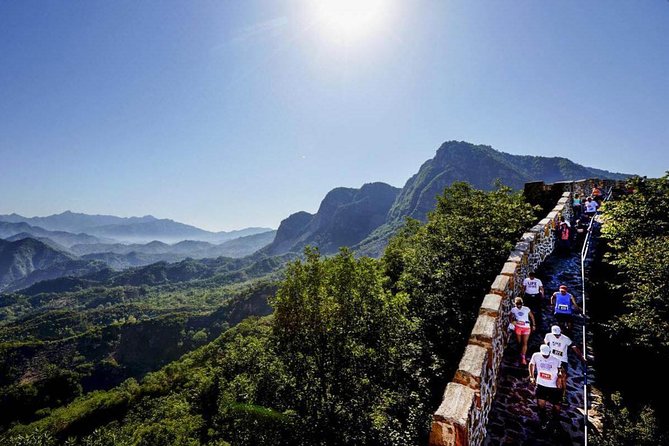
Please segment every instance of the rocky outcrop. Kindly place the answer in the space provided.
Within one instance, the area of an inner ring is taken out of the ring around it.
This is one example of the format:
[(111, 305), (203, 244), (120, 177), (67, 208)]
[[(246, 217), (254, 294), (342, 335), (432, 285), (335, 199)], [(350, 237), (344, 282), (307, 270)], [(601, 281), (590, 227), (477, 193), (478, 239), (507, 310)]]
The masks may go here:
[(352, 246), (360, 242), (385, 221), (388, 212), (400, 190), (384, 183), (371, 183), (363, 185), (360, 189), (348, 188), (337, 188), (329, 192), (321, 203), (317, 213), (313, 215), (305, 212), (293, 214), (281, 223), (274, 241), (264, 251), (271, 255), (293, 252), (301, 252), (306, 245), (317, 247), (325, 254), (336, 252), (341, 246)]
[[(505, 153), (484, 145), (476, 145), (461, 141), (447, 141), (439, 148), (434, 158), (425, 162), (416, 174), (408, 180), (390, 209), (385, 222), (355, 248), (358, 253), (376, 257), (382, 254), (389, 239), (404, 222), (406, 216), (426, 222), (427, 214), (435, 207), (437, 195), (442, 194), (445, 188), (458, 181), (468, 182), (477, 189), (492, 190), (498, 181), (515, 189), (522, 189), (525, 183), (537, 179), (550, 182), (579, 178), (586, 178), (597, 176), (615, 179), (623, 179), (626, 175), (608, 172), (579, 165), (565, 158), (555, 157), (522, 156)], [(557, 197), (549, 203), (552, 208)]]

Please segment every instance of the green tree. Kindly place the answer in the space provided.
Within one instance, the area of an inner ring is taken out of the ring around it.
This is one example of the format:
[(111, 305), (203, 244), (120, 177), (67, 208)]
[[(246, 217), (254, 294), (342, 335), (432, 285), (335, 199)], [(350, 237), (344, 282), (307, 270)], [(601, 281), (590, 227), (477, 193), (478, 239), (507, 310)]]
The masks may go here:
[(525, 202), (521, 194), (513, 193), (509, 188), (499, 187), (491, 192), (478, 191), (465, 183), (455, 183), (439, 196), (436, 209), (428, 215), (427, 223), (419, 227), (413, 222), (390, 243), (383, 258), (390, 289), (409, 295), (411, 317), (419, 321), (419, 335), (422, 348), (422, 364), (416, 372), (426, 374), (425, 379), (430, 381), (434, 398), (439, 398), (444, 384), (452, 375), (466, 343), (483, 297), (489, 290), (489, 286), (521, 234), (533, 221), (533, 208)]
[(298, 415), (297, 432), (302, 444), (409, 444), (414, 442), (416, 433), (411, 431), (411, 426), (405, 426), (406, 414), (398, 415), (399, 407), (408, 410), (410, 393), (406, 385), (405, 366), (411, 358), (413, 346), (411, 334), (415, 326), (407, 317), (407, 296), (403, 293), (392, 294), (384, 288), (385, 279), (379, 262), (369, 258), (355, 259), (350, 251), (344, 250), (334, 257), (322, 259), (316, 250), (306, 249), (304, 261), (298, 260), (288, 266), (285, 279), (273, 301), (275, 309), (273, 332), (276, 350), (291, 378), (292, 405)]
[[(603, 264), (598, 266), (602, 280), (599, 293), (606, 301), (595, 301), (595, 310), (602, 314), (594, 321), (599, 334), (598, 362), (600, 367), (607, 365), (616, 368), (618, 376), (627, 376), (641, 371), (654, 370), (669, 357), (669, 174), (657, 179), (633, 178), (627, 184), (633, 193), (620, 196), (604, 205), (604, 222), (602, 233), (606, 251)], [(604, 408), (605, 422), (600, 444), (609, 445), (648, 444), (666, 444), (669, 431), (666, 427), (669, 415), (666, 405), (667, 392), (660, 386), (649, 385), (642, 379), (621, 380), (604, 377), (608, 392), (619, 390), (626, 400), (614, 393)]]
[(637, 415), (633, 415), (625, 405), (620, 393), (614, 393), (606, 403), (602, 415), (602, 432), (595, 431), (592, 440), (594, 446), (655, 446), (666, 444), (666, 437), (663, 438), (658, 430), (654, 411), (648, 406), (643, 407)]
[(603, 229), (603, 235), (611, 250), (606, 259), (615, 267), (618, 276), (608, 282), (613, 295), (620, 299), (623, 309), (610, 323), (611, 333), (625, 344), (642, 350), (637, 353), (660, 359), (669, 356), (669, 260), (669, 175), (656, 179), (634, 178), (628, 185), (636, 191), (606, 205), (606, 223)]

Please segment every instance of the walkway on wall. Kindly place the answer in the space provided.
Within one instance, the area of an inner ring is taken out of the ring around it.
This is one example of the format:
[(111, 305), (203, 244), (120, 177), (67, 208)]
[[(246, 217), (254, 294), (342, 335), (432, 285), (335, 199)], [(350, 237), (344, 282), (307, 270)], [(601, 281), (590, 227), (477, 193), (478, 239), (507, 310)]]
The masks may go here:
[[(496, 396), (492, 406), (487, 427), (485, 445), (584, 445), (583, 391), (584, 379), (584, 366), (573, 352), (569, 352), (569, 376), (567, 386), (567, 402), (563, 406), (557, 431), (552, 430), (542, 431), (539, 426), (536, 401), (534, 397), (534, 387), (529, 383), (527, 366), (519, 365), (519, 350), (514, 335), (504, 353)], [(566, 284), (581, 307), (580, 245), (573, 247), (571, 252), (566, 253), (557, 251), (547, 258), (537, 272), (537, 277), (544, 282), (545, 296), (539, 329), (531, 335), (528, 348), (528, 361), (532, 353), (537, 352), (553, 322), (552, 311), (550, 307), (550, 297), (561, 284)], [(580, 315), (575, 317), (572, 332), (566, 333), (581, 350), (583, 320)]]

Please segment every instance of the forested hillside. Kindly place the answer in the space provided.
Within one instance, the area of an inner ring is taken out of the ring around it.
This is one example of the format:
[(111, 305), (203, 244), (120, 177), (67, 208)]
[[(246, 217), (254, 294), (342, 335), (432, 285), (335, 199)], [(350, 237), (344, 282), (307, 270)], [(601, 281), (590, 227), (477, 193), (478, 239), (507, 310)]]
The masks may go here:
[(274, 315), (263, 319), (250, 319), (226, 331), (214, 341), (139, 380), (129, 379), (113, 389), (85, 394), (66, 406), (54, 404), (34, 415), (36, 422), (10, 425), (2, 438), (8, 445), (31, 444), (52, 445), (70, 438), (69, 445), (282, 445), (345, 444), (413, 445), (425, 441), (432, 413), (458, 361), (482, 297), (519, 234), (532, 223), (533, 212), (519, 194), (503, 189), (487, 192), (475, 190), (463, 183), (446, 189), (425, 225), (413, 220), (391, 242), (382, 259), (356, 258), (347, 250), (327, 259), (308, 249), (305, 258), (290, 263), (272, 303)]
[(70, 254), (59, 250), (41, 241), (30, 238), (13, 241), (7, 241), (0, 239), (0, 292), (9, 289), (18, 289), (27, 287), (37, 282), (64, 276), (81, 276), (99, 271), (105, 268), (104, 263), (83, 259), (78, 259)]
[(662, 178), (654, 179), (637, 178), (629, 182), (629, 193), (605, 205), (605, 222), (602, 233), (602, 258), (594, 266), (595, 288), (593, 292), (592, 312), (595, 331), (596, 368), (604, 373), (598, 373), (598, 383), (605, 392), (603, 431), (595, 438), (596, 444), (607, 446), (630, 445), (656, 445), (669, 444), (669, 411), (666, 404), (668, 393), (659, 381), (663, 375), (660, 367), (669, 357), (669, 245), (669, 173)]
[(162, 263), (119, 273), (108, 270), (83, 278), (63, 278), (39, 283), (19, 293), (0, 295), (0, 414), (0, 430), (4, 430), (12, 423), (30, 421), (48, 414), (51, 409), (68, 403), (78, 396), (100, 389), (108, 389), (131, 377), (140, 378), (215, 338), (224, 331), (249, 316), (262, 316), (272, 312), (267, 300), (274, 294), (285, 258), (239, 260), (221, 258), (201, 261), (191, 260), (175, 264)]

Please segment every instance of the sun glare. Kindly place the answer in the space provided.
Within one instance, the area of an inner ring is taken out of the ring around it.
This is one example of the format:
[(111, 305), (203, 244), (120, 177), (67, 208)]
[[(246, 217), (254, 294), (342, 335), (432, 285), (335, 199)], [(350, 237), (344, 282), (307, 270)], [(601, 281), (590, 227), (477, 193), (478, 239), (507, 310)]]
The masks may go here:
[(317, 25), (327, 37), (340, 42), (347, 42), (356, 41), (364, 38), (378, 30), (387, 20), (391, 2), (386, 0), (312, 0), (311, 4), (314, 9)]

